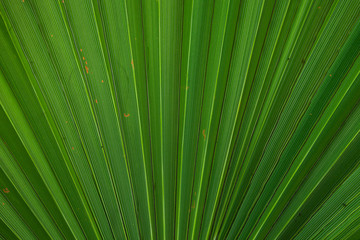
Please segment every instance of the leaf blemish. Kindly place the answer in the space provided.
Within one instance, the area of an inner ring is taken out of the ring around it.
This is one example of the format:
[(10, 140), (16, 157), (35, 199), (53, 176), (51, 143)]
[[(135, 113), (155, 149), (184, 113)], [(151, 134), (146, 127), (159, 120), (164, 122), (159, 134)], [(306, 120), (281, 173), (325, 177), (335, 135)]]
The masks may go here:
[(130, 114), (125, 114), (124, 112), (124, 117), (126, 117), (126, 118), (130, 116)]
[(7, 189), (9, 188), (5, 188), (4, 190), (3, 188), (3, 192), (7, 194), (7, 193), (11, 192)]

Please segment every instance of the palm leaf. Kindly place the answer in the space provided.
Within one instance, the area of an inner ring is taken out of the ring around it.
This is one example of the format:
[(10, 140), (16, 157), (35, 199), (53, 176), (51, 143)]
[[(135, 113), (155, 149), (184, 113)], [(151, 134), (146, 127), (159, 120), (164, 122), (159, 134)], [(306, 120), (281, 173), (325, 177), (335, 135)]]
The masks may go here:
[(360, 231), (360, 2), (356, 0), (286, 0), (282, 1), (270, 0), (119, 0), (50, 1), (44, 0), (0, 0), (0, 49), (0, 237), (6, 239), (360, 239)]

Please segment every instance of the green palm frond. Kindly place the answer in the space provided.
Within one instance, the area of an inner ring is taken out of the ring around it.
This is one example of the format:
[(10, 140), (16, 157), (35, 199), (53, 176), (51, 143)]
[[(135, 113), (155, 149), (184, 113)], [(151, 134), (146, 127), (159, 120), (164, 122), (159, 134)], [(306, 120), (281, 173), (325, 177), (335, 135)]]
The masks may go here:
[(360, 239), (360, 0), (55, 0), (0, 0), (0, 238), (5, 239), (231, 239), (285, 239)]

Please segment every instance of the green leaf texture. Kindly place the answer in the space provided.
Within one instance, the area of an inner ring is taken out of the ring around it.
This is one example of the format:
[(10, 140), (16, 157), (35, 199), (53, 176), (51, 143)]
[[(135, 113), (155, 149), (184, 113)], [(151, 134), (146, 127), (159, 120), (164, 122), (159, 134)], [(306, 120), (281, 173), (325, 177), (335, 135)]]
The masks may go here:
[(360, 0), (46, 0), (0, 0), (0, 239), (106, 239), (165, 239), (269, 239), (298, 240), (317, 239), (360, 240)]

